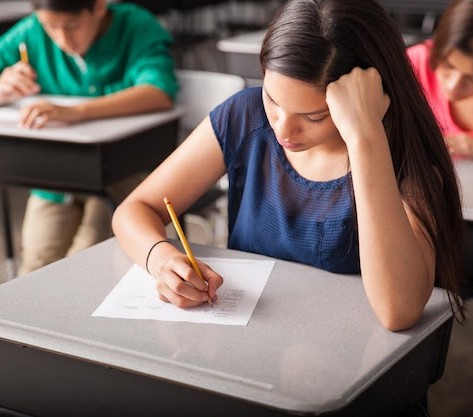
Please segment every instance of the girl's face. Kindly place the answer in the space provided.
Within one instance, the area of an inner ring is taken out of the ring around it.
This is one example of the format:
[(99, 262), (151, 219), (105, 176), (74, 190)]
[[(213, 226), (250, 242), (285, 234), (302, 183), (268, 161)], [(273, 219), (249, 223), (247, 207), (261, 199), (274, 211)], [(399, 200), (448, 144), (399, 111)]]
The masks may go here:
[(275, 133), (278, 142), (286, 151), (295, 152), (301, 152), (323, 144), (339, 143), (342, 139), (331, 118), (325, 98), (325, 94), (313, 85), (285, 76), (273, 71), (267, 70), (264, 77), (263, 94), (263, 101), (266, 114), (270, 124)]
[(48, 35), (58, 46), (62, 50), (68, 54), (84, 56), (99, 34), (104, 24), (104, 19), (106, 12), (105, 2), (101, 0), (96, 2), (93, 10), (83, 9), (78, 13), (60, 12), (41, 9), (36, 12), (39, 21)]
[(466, 55), (457, 49), (453, 49), (447, 56), (438, 66), (435, 71), (441, 87), (444, 94), (447, 99), (452, 102), (459, 101), (473, 96), (473, 57)]

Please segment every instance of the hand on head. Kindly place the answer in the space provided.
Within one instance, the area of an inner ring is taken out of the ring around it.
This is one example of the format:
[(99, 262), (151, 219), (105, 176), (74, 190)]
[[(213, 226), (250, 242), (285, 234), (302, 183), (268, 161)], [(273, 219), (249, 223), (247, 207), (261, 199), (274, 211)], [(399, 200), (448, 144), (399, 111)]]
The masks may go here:
[(384, 93), (381, 76), (375, 68), (369, 68), (365, 70), (357, 67), (353, 69), (350, 73), (344, 75), (337, 80), (328, 84), (326, 92), (326, 100), (329, 107), (331, 117), (342, 137), (346, 141), (353, 137), (358, 137), (355, 132), (362, 134), (367, 128), (371, 128), (374, 124), (381, 123), (390, 105), (390, 98)]

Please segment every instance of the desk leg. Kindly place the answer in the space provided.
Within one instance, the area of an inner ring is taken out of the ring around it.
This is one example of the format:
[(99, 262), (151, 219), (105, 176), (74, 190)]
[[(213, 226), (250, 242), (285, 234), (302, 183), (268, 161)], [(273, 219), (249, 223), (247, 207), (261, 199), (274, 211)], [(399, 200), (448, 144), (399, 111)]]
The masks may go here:
[(8, 199), (8, 195), (4, 187), (0, 187), (0, 202), (2, 210), (2, 217), (4, 233), (5, 252), (6, 258), (5, 266), (6, 270), (6, 275), (8, 281), (16, 276), (16, 272), (12, 239), (11, 227), (9, 205)]

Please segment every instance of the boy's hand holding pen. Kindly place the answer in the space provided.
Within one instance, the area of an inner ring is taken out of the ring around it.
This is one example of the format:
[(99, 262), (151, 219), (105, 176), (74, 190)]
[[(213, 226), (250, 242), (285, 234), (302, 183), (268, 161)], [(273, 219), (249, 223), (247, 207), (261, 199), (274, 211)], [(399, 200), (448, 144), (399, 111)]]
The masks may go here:
[(23, 97), (30, 96), (39, 92), (40, 88), (36, 80), (37, 76), (36, 73), (29, 63), (28, 55), (26, 50), (26, 46), (23, 42), (19, 47), (20, 60), (16, 63), (4, 69), (0, 75), (0, 104), (5, 104), (19, 99)]

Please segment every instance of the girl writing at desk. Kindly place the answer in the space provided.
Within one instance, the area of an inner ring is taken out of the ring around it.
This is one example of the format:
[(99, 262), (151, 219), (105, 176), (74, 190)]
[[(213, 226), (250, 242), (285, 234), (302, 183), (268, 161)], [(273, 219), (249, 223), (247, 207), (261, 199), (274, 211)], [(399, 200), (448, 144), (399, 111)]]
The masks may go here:
[(169, 197), (178, 213), (183, 213), (226, 172), (229, 179), (228, 203), (229, 247), (307, 264), (337, 273), (361, 274), (368, 299), (377, 317), (386, 328), (395, 331), (409, 328), (419, 321), (434, 284), (450, 289), (451, 304), (460, 318), (463, 314), (458, 288), (461, 218), (461, 207), (452, 163), (436, 121), (422, 93), (407, 59), (402, 38), (392, 20), (376, 2), (364, 0), (289, 0), (273, 18), (262, 44), (260, 59), (264, 79), (262, 88), (247, 88), (216, 107), (175, 152), (124, 200), (114, 213), (113, 228), (120, 243), (129, 256), (155, 277), (160, 298), (183, 308), (190, 307), (215, 299), (223, 278), (202, 263), (198, 263), (206, 283), (198, 277), (186, 256), (166, 239), (165, 226), (170, 219), (162, 198)]

